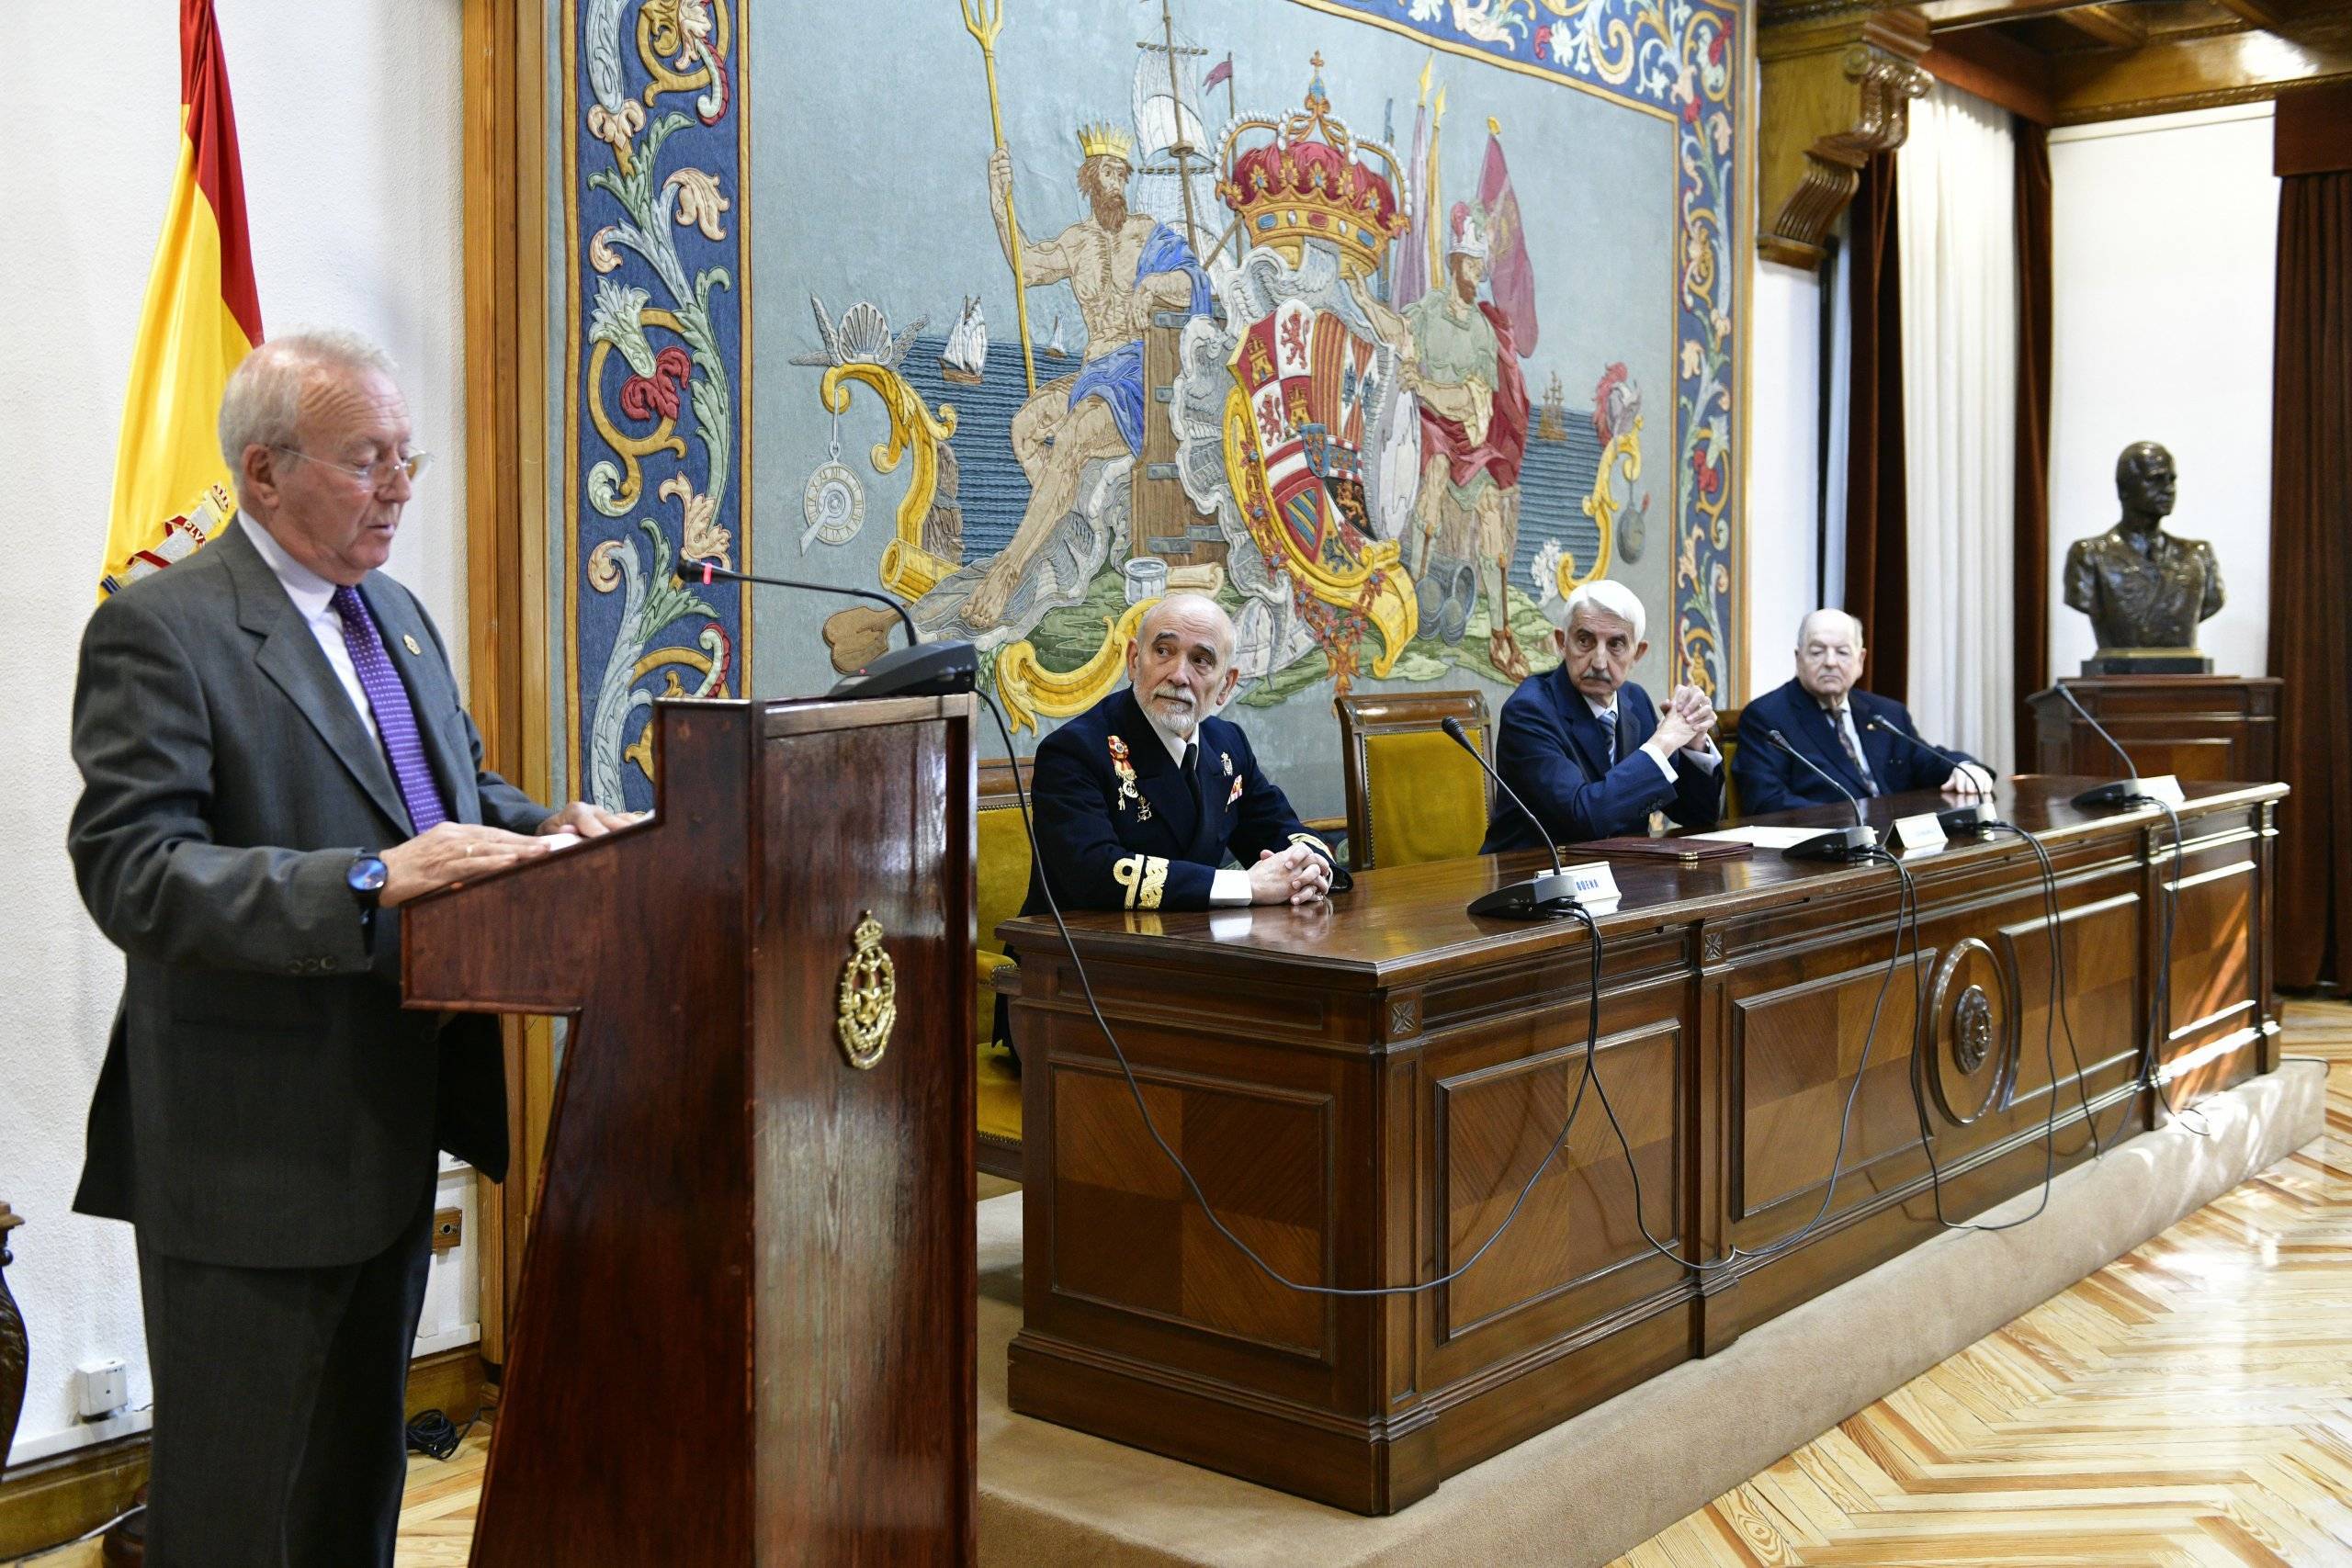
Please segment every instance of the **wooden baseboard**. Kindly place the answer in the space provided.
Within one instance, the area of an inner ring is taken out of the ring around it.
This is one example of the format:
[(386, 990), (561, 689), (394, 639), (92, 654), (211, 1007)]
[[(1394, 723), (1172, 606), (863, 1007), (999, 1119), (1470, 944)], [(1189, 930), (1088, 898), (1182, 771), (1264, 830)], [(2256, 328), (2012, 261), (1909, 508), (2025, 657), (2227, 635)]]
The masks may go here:
[[(125, 1511), (149, 1475), (148, 1436), (141, 1433), (0, 1470), (0, 1562), (72, 1540)], [(412, 1363), (406, 1404), (409, 1415), (437, 1408), (459, 1426), (495, 1403), (495, 1389), (477, 1347), (468, 1346), (417, 1359)]]
[(148, 1475), (148, 1436), (140, 1433), (14, 1466), (0, 1473), (0, 1561), (73, 1540), (127, 1510)]

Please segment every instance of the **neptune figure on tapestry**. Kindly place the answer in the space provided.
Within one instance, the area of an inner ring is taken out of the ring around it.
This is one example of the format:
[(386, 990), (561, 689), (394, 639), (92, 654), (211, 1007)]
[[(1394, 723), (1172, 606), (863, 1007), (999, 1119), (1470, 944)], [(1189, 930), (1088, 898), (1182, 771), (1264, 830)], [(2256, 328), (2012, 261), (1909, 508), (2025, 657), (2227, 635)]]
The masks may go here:
[[(891, 417), (876, 471), (915, 458), (879, 573), (928, 637), (968, 638), (1017, 726), (1083, 711), (1116, 684), (1139, 616), (1160, 594), (1182, 588), (1218, 597), (1235, 617), (1246, 702), (1272, 703), (1324, 680), (1343, 694), (1359, 679), (1438, 680), (1451, 668), (1490, 682), (1518, 682), (1544, 641), (1542, 604), (1608, 569), (1641, 464), (1639, 403), (1622, 361), (1602, 375), (1592, 418), (1567, 418), (1557, 370), (1539, 407), (1522, 365), (1536, 350), (1534, 271), (1495, 120), (1474, 194), (1442, 204), (1436, 186), (1444, 89), (1430, 99), (1429, 69), (1408, 152), (1351, 128), (1336, 114), (1318, 53), (1296, 110), (1249, 114), (1234, 105), (1230, 55), (1197, 87), (1174, 37), (1136, 68), (1135, 129), (1098, 122), (1074, 127), (1078, 217), (1058, 220), (1053, 186), (1015, 188), (1014, 159), (1001, 139), (985, 164), (997, 256), (1018, 281), (1018, 345), (992, 343), (974, 296), (947, 335), (899, 334), (883, 363), (859, 363), (828, 334), (823, 406), (840, 420), (854, 381), (874, 388)], [(885, 644), (887, 616), (854, 608), (824, 625), (835, 667), (856, 668)], [(1084, 336), (1073, 346), (1058, 312), (1045, 343), (1032, 325), (1066, 289)], [(1221, 80), (1227, 119), (1211, 135), (1203, 107)]]

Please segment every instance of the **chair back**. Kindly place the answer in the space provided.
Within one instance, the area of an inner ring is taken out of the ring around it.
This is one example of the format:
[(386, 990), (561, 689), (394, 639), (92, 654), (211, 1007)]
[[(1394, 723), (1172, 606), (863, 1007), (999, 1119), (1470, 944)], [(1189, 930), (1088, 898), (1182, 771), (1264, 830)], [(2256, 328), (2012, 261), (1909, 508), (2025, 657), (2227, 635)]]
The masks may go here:
[(1742, 709), (1734, 707), (1718, 710), (1714, 739), (1724, 760), (1724, 793), (1721, 820), (1725, 826), (1738, 821), (1739, 807), (1736, 780), (1730, 766), (1738, 748), (1738, 728)]
[[(1021, 1083), (997, 1037), (994, 971), (1010, 962), (995, 928), (1019, 912), (1030, 881), (1033, 855), (1015, 786), (1016, 762), (985, 758), (979, 765), (975, 836), (977, 848), (974, 1038), (977, 1044), (978, 1098), (977, 1163), (983, 1171), (1017, 1179), (1020, 1173)], [(1030, 770), (1021, 769), (1021, 784), (1029, 783)]]
[(1483, 771), (1441, 728), (1447, 717), (1458, 720), (1483, 758), (1493, 756), (1492, 728), (1484, 694), (1476, 690), (1349, 696), (1338, 700), (1351, 865), (1356, 871), (1477, 855), (1486, 834), (1490, 807), (1488, 780)]

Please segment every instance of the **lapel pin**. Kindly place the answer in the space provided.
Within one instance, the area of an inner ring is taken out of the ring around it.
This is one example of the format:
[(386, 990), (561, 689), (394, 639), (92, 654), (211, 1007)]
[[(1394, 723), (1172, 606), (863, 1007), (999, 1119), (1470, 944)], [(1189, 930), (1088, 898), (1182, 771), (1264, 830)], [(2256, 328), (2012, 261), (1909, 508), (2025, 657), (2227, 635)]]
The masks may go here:
[(401, 639), (403, 645), (408, 652), (413, 656), (422, 656), (422, 650), (420, 645), (412, 634), (403, 634)]

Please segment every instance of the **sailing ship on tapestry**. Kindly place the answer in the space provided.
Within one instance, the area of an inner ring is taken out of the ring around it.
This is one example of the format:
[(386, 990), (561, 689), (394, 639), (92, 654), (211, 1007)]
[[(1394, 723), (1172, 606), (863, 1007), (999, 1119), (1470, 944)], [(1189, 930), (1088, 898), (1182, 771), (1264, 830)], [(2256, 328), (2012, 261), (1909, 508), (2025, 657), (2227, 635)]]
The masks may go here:
[[(1729, 141), (1676, 104), (1724, 102), (1730, 84), (1719, 33), (1712, 62), (1690, 20), (1631, 0), (1152, 0), (1102, 11), (1125, 57), (1005, 0), (965, 0), (924, 46), (925, 72), (970, 79), (925, 113), (984, 202), (937, 203), (921, 267), (829, 257), (863, 330), (814, 299), (816, 395), (829, 469), (841, 469), (844, 420), (875, 429), (867, 476), (896, 490), (896, 526), (879, 547), (854, 529), (796, 528), (802, 554), (860, 556), (928, 637), (972, 640), (1013, 722), (1031, 727), (1080, 712), (1115, 687), (1142, 612), (1172, 591), (1211, 593), (1234, 615), (1245, 704), (1396, 682), (1509, 684), (1549, 662), (1544, 604), (1596, 575), (1626, 577), (1657, 607), (1726, 589), (1721, 498), (1728, 438), (1728, 286), (1687, 219), (1692, 148), (1727, 165)], [(1713, 533), (1645, 555), (1641, 532), (1652, 510), (1645, 443), (1671, 449), (1663, 514), (1714, 497)], [(892, 613), (858, 606), (822, 623), (833, 667), (856, 669), (889, 642)], [(1721, 644), (1706, 627), (1664, 650), (1722, 690)], [(893, 272), (942, 273), (954, 261), (952, 286), (917, 289)], [(812, 477), (808, 505), (842, 510)]]

